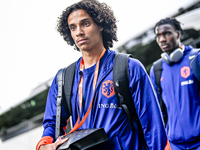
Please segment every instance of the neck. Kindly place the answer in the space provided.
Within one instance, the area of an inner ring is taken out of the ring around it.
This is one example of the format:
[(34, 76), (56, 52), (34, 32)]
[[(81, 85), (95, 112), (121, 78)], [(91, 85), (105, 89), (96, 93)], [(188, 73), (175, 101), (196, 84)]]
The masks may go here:
[(100, 49), (95, 51), (82, 51), (83, 60), (84, 62), (85, 68), (88, 68), (92, 66), (96, 63), (97, 63), (98, 60), (100, 56), (104, 49), (104, 47)]
[(179, 42), (178, 46), (175, 46), (177, 47), (172, 50), (165, 53), (169, 54), (167, 55), (169, 55), (177, 49), (180, 48), (183, 50), (184, 50), (184, 46)]

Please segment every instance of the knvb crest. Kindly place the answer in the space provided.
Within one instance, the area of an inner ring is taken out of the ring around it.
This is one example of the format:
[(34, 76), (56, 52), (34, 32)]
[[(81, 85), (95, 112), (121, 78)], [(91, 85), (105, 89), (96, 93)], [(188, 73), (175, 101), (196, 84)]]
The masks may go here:
[(184, 79), (185, 78), (189, 77), (190, 73), (190, 68), (186, 66), (184, 67), (182, 67), (181, 70), (181, 75)]
[(110, 97), (114, 95), (115, 93), (114, 88), (113, 81), (109, 80), (105, 81), (102, 83), (102, 94), (107, 97), (109, 98)]

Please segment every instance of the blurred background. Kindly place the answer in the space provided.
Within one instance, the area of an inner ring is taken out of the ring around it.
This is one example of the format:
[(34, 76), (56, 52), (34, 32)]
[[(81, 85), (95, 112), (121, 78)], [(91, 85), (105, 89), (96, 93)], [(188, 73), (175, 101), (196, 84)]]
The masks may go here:
[[(67, 66), (78, 59), (82, 55), (65, 42), (56, 30), (57, 19), (65, 8), (78, 0), (61, 0), (57, 1), (49, 0), (0, 0), (0, 16), (1, 20), (0, 27), (0, 66), (1, 70), (0, 77), (1, 81), (0, 85), (0, 150), (9, 150), (14, 149), (18, 150), (25, 149), (34, 149), (42, 134), (42, 121), (44, 113), (47, 94), (53, 78), (59, 69)], [(156, 22), (167, 17), (176, 17), (181, 23), (185, 33), (182, 37), (183, 44), (190, 45), (196, 47), (200, 47), (200, 0), (150, 0), (142, 0), (138, 1), (126, 0), (121, 1), (107, 0), (98, 0), (101, 2), (106, 2), (113, 10), (118, 22), (118, 42), (115, 42), (112, 49), (124, 53), (130, 53), (136, 58), (140, 60), (144, 65), (148, 73), (153, 62), (160, 57), (161, 51), (156, 42), (153, 28)]]

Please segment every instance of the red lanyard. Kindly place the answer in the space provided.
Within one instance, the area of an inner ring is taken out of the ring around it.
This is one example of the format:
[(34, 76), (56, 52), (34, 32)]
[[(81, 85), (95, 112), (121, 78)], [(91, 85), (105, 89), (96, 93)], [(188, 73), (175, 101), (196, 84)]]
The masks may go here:
[[(73, 132), (77, 130), (78, 128), (82, 126), (82, 125), (85, 121), (87, 118), (92, 106), (94, 97), (95, 89), (97, 81), (98, 74), (99, 70), (99, 64), (100, 60), (104, 54), (106, 50), (105, 47), (99, 58), (96, 65), (94, 77), (93, 84), (93, 97), (90, 105), (85, 115), (79, 124), (80, 116), (80, 114), (82, 105), (83, 91), (83, 74), (81, 74), (81, 78), (79, 84), (79, 115), (76, 123), (72, 130), (68, 133), (68, 134)], [(84, 66), (84, 62), (82, 57), (80, 65), (80, 69), (83, 73)]]

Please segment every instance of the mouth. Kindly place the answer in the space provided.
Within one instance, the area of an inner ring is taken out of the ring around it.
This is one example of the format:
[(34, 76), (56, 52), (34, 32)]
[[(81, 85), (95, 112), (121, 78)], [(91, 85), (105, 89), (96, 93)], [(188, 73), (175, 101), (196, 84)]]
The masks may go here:
[(164, 50), (169, 48), (169, 45), (165, 44), (161, 44), (160, 48), (161, 46), (161, 50), (162, 48)]
[(86, 42), (85, 41), (88, 39), (78, 39), (77, 42), (78, 44), (82, 44)]

